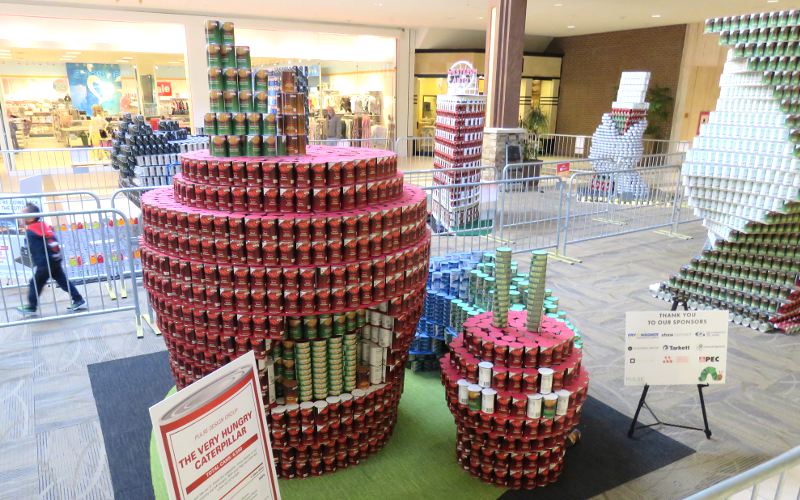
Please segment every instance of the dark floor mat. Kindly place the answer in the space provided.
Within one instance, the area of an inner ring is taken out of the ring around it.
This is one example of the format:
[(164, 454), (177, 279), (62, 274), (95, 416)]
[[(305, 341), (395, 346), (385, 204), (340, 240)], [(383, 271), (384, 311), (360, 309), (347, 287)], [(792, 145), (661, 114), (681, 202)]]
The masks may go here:
[(151, 427), (149, 407), (162, 400), (174, 384), (166, 351), (88, 365), (88, 370), (103, 435), (114, 492), (115, 500), (128, 499), (137, 500), (153, 498), (150, 464), (150, 447)]

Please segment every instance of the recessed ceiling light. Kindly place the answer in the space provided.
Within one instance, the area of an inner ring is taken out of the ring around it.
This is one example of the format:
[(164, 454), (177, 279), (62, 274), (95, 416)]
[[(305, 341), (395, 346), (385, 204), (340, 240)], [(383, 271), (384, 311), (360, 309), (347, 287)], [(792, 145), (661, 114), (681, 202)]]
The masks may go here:
[(125, 60), (132, 60), (133, 58), (134, 57), (126, 56), (124, 57), (120, 57), (120, 59)]
[(478, 16), (477, 18), (478, 20), (482, 20), (484, 19), (483, 16)]
[(552, 6), (556, 7), (561, 7), (564, 5), (561, 3), (557, 3)]
[(659, 14), (652, 14), (651, 17), (654, 18), (659, 18), (662, 16)]
[(575, 25), (569, 25), (568, 24), (567, 29), (574, 29), (575, 27)]
[(65, 54), (72, 55), (77, 55), (81, 53), (80, 51), (66, 51)]
[(767, 0), (767, 3), (778, 3), (778, 0)]

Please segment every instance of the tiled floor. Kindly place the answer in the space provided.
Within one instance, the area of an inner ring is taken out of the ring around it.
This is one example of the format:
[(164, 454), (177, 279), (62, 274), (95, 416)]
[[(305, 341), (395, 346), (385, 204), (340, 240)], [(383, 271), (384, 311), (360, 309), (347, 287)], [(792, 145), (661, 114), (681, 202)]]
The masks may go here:
[[(110, 498), (111, 486), (103, 442), (86, 368), (88, 364), (162, 350), (164, 341), (147, 331), (143, 340), (136, 339), (132, 312), (125, 312), (0, 330), (0, 498)], [(697, 450), (695, 454), (606, 493), (604, 498), (679, 498), (753, 466), (796, 445), (800, 431), (800, 345), (795, 337), (763, 334), (731, 325), (727, 385), (707, 389), (707, 403), (713, 438), (707, 441), (701, 432), (662, 428), (663, 432)], [(585, 335), (585, 364), (591, 372), (591, 394), (625, 414), (632, 414), (641, 389), (623, 386), (623, 351), (624, 311), (666, 309), (668, 304), (650, 298), (646, 286), (670, 275), (703, 246), (703, 230), (697, 223), (680, 229), (696, 237), (685, 242), (648, 232), (572, 245), (569, 254), (584, 261), (573, 266), (551, 260), (548, 269), (548, 284), (561, 299), (561, 305)], [(692, 425), (702, 422), (694, 387), (653, 387), (648, 400), (663, 420)], [(625, 439), (625, 429), (619, 429), (619, 439)]]

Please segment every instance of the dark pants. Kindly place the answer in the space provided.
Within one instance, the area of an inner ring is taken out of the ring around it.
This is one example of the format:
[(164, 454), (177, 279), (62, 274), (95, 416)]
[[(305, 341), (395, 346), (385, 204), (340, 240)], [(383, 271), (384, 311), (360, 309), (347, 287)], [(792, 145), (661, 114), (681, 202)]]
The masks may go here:
[(38, 297), (50, 277), (52, 277), (59, 287), (70, 294), (73, 302), (82, 301), (82, 297), (75, 285), (68, 280), (61, 266), (61, 262), (50, 262), (50, 267), (35, 267), (34, 276), (31, 280), (29, 285), (28, 300), (29, 305), (36, 308), (38, 304)]

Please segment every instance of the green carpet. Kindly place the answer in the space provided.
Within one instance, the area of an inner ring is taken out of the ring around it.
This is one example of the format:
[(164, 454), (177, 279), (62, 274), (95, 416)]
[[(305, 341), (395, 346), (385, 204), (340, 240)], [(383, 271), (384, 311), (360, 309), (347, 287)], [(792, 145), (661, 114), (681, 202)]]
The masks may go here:
[[(495, 499), (504, 493), (505, 489), (483, 483), (461, 469), (455, 458), (455, 423), (446, 405), (438, 372), (415, 373), (406, 370), (405, 389), (400, 402), (398, 420), (393, 434), (384, 449), (371, 456), (359, 465), (318, 477), (280, 481), (281, 496), (285, 499), (355, 499), (394, 498), (439, 499), (455, 494), (461, 499)], [(168, 499), (154, 440), (151, 436), (151, 467), (155, 497), (159, 500)]]

